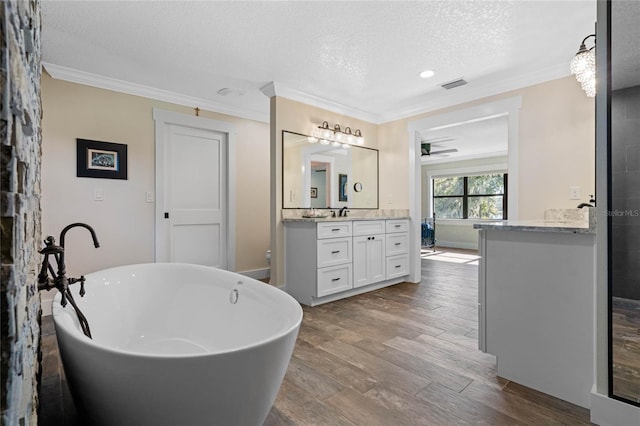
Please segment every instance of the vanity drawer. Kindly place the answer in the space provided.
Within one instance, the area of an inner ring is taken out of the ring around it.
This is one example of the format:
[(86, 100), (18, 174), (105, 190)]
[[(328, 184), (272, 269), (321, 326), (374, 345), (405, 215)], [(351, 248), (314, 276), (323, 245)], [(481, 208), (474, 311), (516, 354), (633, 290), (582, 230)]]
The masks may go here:
[(390, 220), (386, 220), (386, 233), (409, 232), (409, 219), (392, 219)]
[(380, 234), (385, 234), (385, 220), (366, 220), (364, 221), (353, 221), (353, 235), (358, 236)]
[(320, 239), (352, 236), (352, 224), (351, 220), (346, 222), (329, 222), (317, 223), (317, 239)]
[(346, 263), (352, 261), (352, 237), (346, 237), (344, 238), (337, 238), (318, 240), (317, 243), (317, 267), (319, 268)]
[(390, 256), (386, 258), (386, 278), (389, 279), (395, 278), (409, 274), (409, 254), (401, 254), (403, 255)]
[(352, 264), (347, 264), (331, 267), (317, 269), (317, 289), (316, 296), (321, 297), (338, 292), (348, 290), (352, 288)]
[(406, 233), (395, 233), (386, 235), (386, 256), (391, 256), (400, 254), (404, 254), (408, 253), (409, 241), (409, 234), (405, 232)]

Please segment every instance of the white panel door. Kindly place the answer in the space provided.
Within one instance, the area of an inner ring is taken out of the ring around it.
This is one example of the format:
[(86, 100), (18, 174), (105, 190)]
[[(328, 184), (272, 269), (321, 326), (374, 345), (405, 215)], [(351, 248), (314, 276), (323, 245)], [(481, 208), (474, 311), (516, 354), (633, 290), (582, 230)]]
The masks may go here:
[(169, 221), (169, 262), (193, 263), (227, 269), (226, 248), (226, 196), (226, 135), (220, 132), (177, 125), (170, 125), (166, 142), (165, 173), (165, 204), (166, 210), (165, 219)]

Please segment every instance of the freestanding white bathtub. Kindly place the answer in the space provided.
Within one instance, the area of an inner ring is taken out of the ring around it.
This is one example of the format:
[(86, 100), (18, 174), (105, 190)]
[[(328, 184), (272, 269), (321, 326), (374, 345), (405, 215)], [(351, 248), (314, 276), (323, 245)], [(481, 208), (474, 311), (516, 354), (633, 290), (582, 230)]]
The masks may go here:
[(76, 302), (89, 321), (93, 341), (83, 334), (72, 306), (60, 307), (60, 293), (55, 297), (52, 306), (58, 342), (66, 377), (75, 400), (93, 425), (162, 425), (259, 425), (263, 423), (275, 399), (288, 365), (302, 319), (302, 309), (295, 299), (275, 287), (235, 273), (197, 265), (156, 263), (117, 267), (86, 275), (86, 296), (78, 297), (78, 284), (71, 286)]

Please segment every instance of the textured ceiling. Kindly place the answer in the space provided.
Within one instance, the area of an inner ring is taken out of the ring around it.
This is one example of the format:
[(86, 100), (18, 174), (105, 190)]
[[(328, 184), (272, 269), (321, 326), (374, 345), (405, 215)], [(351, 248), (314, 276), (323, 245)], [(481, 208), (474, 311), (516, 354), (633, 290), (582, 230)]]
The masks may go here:
[[(122, 81), (246, 111), (246, 116), (268, 116), (269, 101), (258, 89), (273, 81), (277, 92), (284, 90), (309, 99), (344, 107), (344, 112), (374, 122), (381, 122), (568, 74), (568, 64), (583, 37), (594, 31), (596, 1), (434, 1), (392, 2), (276, 1), (230, 2), (208, 1), (44, 1), (42, 5), (43, 63)], [(438, 85), (463, 76), (469, 85), (446, 91)], [(222, 96), (216, 92), (223, 88), (232, 88), (244, 93), (239, 96)], [(433, 69), (437, 74), (429, 80), (417, 77), (423, 69)]]

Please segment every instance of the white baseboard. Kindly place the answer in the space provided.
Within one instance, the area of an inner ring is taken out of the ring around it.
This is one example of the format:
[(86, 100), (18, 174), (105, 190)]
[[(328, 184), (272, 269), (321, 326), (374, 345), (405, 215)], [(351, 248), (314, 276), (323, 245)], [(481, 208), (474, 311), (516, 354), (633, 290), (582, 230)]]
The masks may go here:
[(447, 241), (443, 241), (436, 238), (436, 248), (440, 247), (449, 248), (453, 248), (473, 250), (478, 250), (478, 246), (477, 242), (475, 243), (463, 242)]
[(261, 269), (257, 269), (245, 271), (239, 271), (238, 273), (252, 278), (260, 280), (265, 279), (270, 277), (270, 268), (259, 268)]
[(592, 423), (602, 426), (619, 426), (640, 425), (640, 408), (608, 397), (592, 390), (591, 395), (590, 419)]

